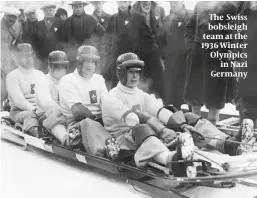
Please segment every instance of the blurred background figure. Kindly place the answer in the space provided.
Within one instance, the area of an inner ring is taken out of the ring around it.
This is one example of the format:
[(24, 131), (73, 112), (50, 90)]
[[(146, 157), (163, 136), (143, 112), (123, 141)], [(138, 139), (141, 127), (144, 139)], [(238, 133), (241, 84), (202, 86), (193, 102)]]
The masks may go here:
[(88, 14), (86, 14), (84, 8), (88, 3), (83, 1), (72, 1), (71, 5), (73, 10), (73, 14), (67, 19), (66, 20), (64, 24), (64, 33), (65, 51), (67, 54), (69, 58), (70, 63), (69, 72), (73, 72), (76, 66), (76, 57), (77, 49), (82, 45), (91, 45), (97, 47), (98, 34), (99, 35), (100, 35), (104, 33), (104, 28), (98, 23), (94, 17)]
[(18, 16), (18, 21), (22, 24), (26, 22), (27, 19), (25, 13), (24, 14), (24, 9), (20, 9), (18, 10), (22, 13)]
[[(247, 24), (247, 30), (241, 33), (249, 36), (246, 40), (241, 41), (248, 44), (247, 48), (240, 51), (243, 53), (247, 53), (247, 59), (237, 60), (241, 62), (247, 61), (247, 67), (241, 68), (239, 69), (244, 72), (248, 72), (247, 79), (239, 79), (238, 87), (238, 91), (237, 95), (239, 99), (238, 109), (239, 109), (242, 124), (244, 119), (251, 119), (256, 122), (257, 116), (257, 85), (256, 87), (257, 81), (257, 69), (256, 65), (257, 61), (257, 25), (256, 27), (257, 21), (257, 1), (243, 1), (239, 6), (241, 9), (239, 14), (247, 16), (247, 21), (244, 21), (245, 24)], [(256, 124), (255, 122), (255, 128)]]
[(61, 19), (59, 20), (65, 21), (67, 19), (68, 15), (67, 11), (66, 10), (62, 8), (58, 8), (56, 12), (55, 17)]
[(54, 4), (47, 4), (41, 7), (41, 8), (44, 14), (44, 19), (38, 22), (38, 30), (37, 34), (38, 40), (38, 44), (36, 45), (40, 46), (38, 50), (39, 57), (42, 62), (42, 64), (40, 68), (38, 68), (46, 74), (47, 72), (48, 74), (48, 56), (50, 52), (61, 49), (61, 42), (60, 44), (61, 38), (62, 28), (63, 22), (59, 19), (55, 17), (55, 11), (56, 5)]
[[(186, 79), (184, 94), (185, 102), (192, 106), (193, 113), (200, 115), (201, 106), (205, 105), (208, 110), (209, 108), (208, 119), (215, 125), (219, 120), (219, 113), (220, 109), (224, 108), (226, 102), (231, 102), (233, 93), (233, 86), (232, 86), (234, 79), (224, 77), (216, 78), (211, 76), (211, 71), (224, 72), (233, 72), (232, 67), (220, 67), (221, 61), (226, 62), (230, 60), (224, 58), (220, 60), (217, 58), (210, 58), (210, 52), (214, 51), (218, 51), (221, 53), (228, 53), (228, 50), (220, 47), (216, 49), (201, 49), (201, 42), (210, 42), (214, 43), (224, 41), (219, 39), (203, 40), (203, 34), (220, 35), (226, 35), (232, 33), (227, 30), (208, 30), (208, 22), (212, 25), (217, 25), (221, 21), (214, 20), (210, 21), (209, 18), (210, 18), (209, 14), (215, 14), (225, 16), (228, 14), (235, 15), (237, 11), (237, 7), (235, 3), (228, 1), (213, 2), (207, 1), (199, 1), (196, 5), (193, 15), (188, 21), (185, 27), (185, 34), (186, 48), (189, 54), (188, 55)], [(224, 20), (221, 22), (225, 25), (230, 21)]]
[[(100, 34), (97, 39), (96, 48), (98, 49), (100, 57), (100, 64), (97, 68), (96, 66), (96, 73), (100, 74), (102, 70), (102, 68), (106, 66), (108, 58), (108, 51), (110, 50), (107, 45), (106, 42), (105, 34)], [(94, 11), (92, 15), (97, 21), (104, 29), (106, 31), (110, 15), (106, 13), (103, 9), (104, 2), (102, 1), (96, 1), (92, 2), (92, 4), (94, 7)]]
[(165, 16), (165, 13), (164, 8), (159, 5), (154, 1), (138, 1), (133, 5), (132, 10), (141, 14), (145, 16), (147, 24), (151, 29), (151, 30), (154, 35), (156, 40), (157, 40), (158, 44), (160, 44), (160, 37), (162, 36), (163, 32), (163, 20)]
[(145, 63), (145, 67), (143, 72), (143, 76), (141, 80), (140, 88), (149, 93), (154, 93), (158, 97), (163, 98), (164, 93), (163, 92), (164, 85), (163, 82), (163, 68), (162, 68), (160, 52), (158, 47), (156, 39), (151, 29), (147, 24), (144, 16), (132, 10), (130, 1), (117, 1), (118, 7), (118, 13), (111, 16), (108, 25), (107, 29), (107, 33), (110, 39), (110, 53), (108, 63), (107, 72), (103, 74), (107, 82), (110, 82), (109, 88), (115, 87), (118, 82), (116, 75), (116, 60), (119, 55), (129, 52), (136, 53)]
[(15, 26), (16, 23), (19, 15), (20, 15), (20, 11), (17, 9), (12, 7), (8, 7), (4, 9), (4, 15), (2, 19), (1, 20), (1, 110), (3, 102), (7, 99), (6, 84), (5, 86), (6, 77), (8, 73), (16, 68), (17, 68), (17, 64), (13, 55), (13, 53), (20, 39), (21, 33), (20, 29), (17, 30)]
[(189, 18), (192, 14), (186, 9), (182, 1), (170, 1), (170, 12), (168, 16), (164, 18), (163, 22), (164, 30), (163, 45), (164, 49), (163, 52), (163, 56), (165, 59), (165, 89), (164, 94), (165, 92), (164, 103), (167, 104), (172, 104), (179, 110), (181, 109), (181, 105), (184, 104), (183, 97), (184, 88), (186, 75), (186, 64), (187, 52), (185, 46), (184, 31), (185, 25)]
[[(26, 15), (27, 21), (24, 23), (23, 28), (22, 40), (24, 43), (28, 43), (31, 44), (36, 54), (38, 54), (39, 49), (40, 47), (38, 41), (37, 34), (38, 36), (38, 27), (37, 25), (38, 21), (36, 9), (33, 7), (29, 7), (24, 10), (24, 14)], [(38, 65), (35, 65), (35, 68), (38, 69)]]

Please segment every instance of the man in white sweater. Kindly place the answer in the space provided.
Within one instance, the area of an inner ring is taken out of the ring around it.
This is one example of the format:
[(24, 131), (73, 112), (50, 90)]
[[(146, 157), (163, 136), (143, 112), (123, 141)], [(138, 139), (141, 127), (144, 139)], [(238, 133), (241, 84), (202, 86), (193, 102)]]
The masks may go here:
[[(181, 160), (191, 160), (193, 155), (194, 145), (190, 132), (197, 131), (200, 135), (218, 138), (222, 140), (211, 140), (207, 139), (203, 140), (193, 138), (198, 147), (203, 147), (207, 145), (223, 153), (234, 155), (238, 155), (239, 144), (226, 142), (230, 137), (219, 130), (207, 120), (191, 113), (184, 114), (171, 106), (162, 108), (162, 104), (155, 98), (137, 88), (142, 70), (144, 66), (144, 62), (139, 60), (138, 55), (131, 53), (127, 53), (118, 57), (117, 62), (117, 68), (116, 72), (119, 80), (118, 86), (114, 88), (105, 96), (102, 107), (103, 121), (106, 129), (115, 136), (122, 149), (131, 150), (137, 150), (134, 157), (137, 166), (141, 168), (145, 166), (150, 160), (154, 160), (161, 164), (168, 166), (171, 172), (173, 172), (178, 176), (190, 176), (186, 173), (187, 168), (180, 164), (171, 162)], [(173, 141), (178, 136), (174, 131), (183, 133), (177, 141), (177, 151), (171, 151), (167, 148)]]
[(95, 73), (95, 69), (100, 62), (100, 57), (98, 56), (98, 52), (96, 48), (92, 46), (82, 46), (78, 49), (77, 58), (77, 68), (74, 72), (67, 75), (62, 78), (60, 82), (60, 105), (64, 114), (67, 118), (67, 124), (77, 122), (87, 117), (89, 112), (92, 116), (101, 117), (101, 106), (104, 95), (108, 92), (106, 87), (104, 78), (100, 75)]
[[(34, 63), (33, 50), (30, 44), (25, 43), (18, 45), (18, 52), (16, 57), (19, 64), (18, 68), (7, 75), (6, 84), (11, 105), (10, 118), (15, 122), (23, 124), (23, 131), (35, 137), (41, 137), (42, 134), (39, 128), (38, 118), (44, 115), (43, 126), (48, 129), (63, 145), (68, 137), (66, 137), (65, 116), (61, 113), (59, 105), (54, 100), (56, 93), (58, 94), (58, 90), (52, 91), (56, 88), (48, 86), (52, 84), (48, 77), (42, 72), (33, 68)], [(68, 63), (67, 56), (63, 51), (60, 54), (66, 56), (66, 60), (64, 61), (65, 67), (64, 71), (58, 71), (53, 69), (53, 65), (61, 63), (60, 62), (57, 57), (55, 61), (49, 61), (50, 72), (49, 75), (54, 78), (60, 79), (61, 76), (65, 75)]]
[(87, 45), (88, 46), (82, 46), (78, 49), (77, 53), (76, 68), (74, 72), (67, 75), (63, 77), (60, 81), (59, 91), (60, 101), (60, 105), (63, 112), (67, 119), (67, 125), (69, 133), (69, 137), (74, 137), (70, 139), (71, 146), (77, 137), (80, 136), (80, 131), (77, 129), (81, 121), (87, 118), (95, 120), (98, 118), (101, 118), (101, 107), (104, 95), (108, 92), (106, 87), (104, 78), (100, 75), (95, 73), (95, 69), (100, 62), (100, 58), (98, 54), (98, 51), (95, 47)]
[(23, 43), (17, 46), (18, 51), (16, 55), (17, 60), (19, 67), (8, 74), (6, 78), (6, 85), (11, 107), (10, 118), (15, 122), (23, 124), (23, 131), (28, 133), (34, 136), (39, 137), (38, 124), (36, 112), (35, 86), (41, 81), (39, 80), (45, 77), (45, 76), (42, 72), (37, 70), (33, 68), (34, 64), (34, 53), (32, 48), (30, 44)]
[(54, 51), (49, 54), (48, 58), (48, 62), (49, 72), (44, 78), (40, 80), (35, 89), (36, 95), (37, 109), (37, 113), (42, 119), (42, 115), (44, 115), (43, 119), (43, 126), (48, 129), (50, 133), (56, 137), (62, 145), (65, 145), (67, 140), (66, 119), (61, 110), (59, 103), (59, 82), (62, 77), (66, 75), (69, 63), (66, 53), (62, 51)]

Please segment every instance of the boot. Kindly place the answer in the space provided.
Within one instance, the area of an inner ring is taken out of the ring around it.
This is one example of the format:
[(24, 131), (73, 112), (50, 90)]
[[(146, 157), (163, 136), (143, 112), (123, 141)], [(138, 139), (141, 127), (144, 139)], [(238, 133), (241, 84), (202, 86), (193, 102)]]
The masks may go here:
[[(190, 133), (182, 133), (177, 139), (177, 147), (175, 155), (169, 156), (167, 160), (167, 165), (170, 169), (174, 176), (179, 177), (196, 177), (197, 173), (196, 167), (194, 166), (193, 161), (192, 163), (195, 147), (193, 140), (193, 139)], [(184, 161), (184, 163), (177, 163), (180, 161)]]

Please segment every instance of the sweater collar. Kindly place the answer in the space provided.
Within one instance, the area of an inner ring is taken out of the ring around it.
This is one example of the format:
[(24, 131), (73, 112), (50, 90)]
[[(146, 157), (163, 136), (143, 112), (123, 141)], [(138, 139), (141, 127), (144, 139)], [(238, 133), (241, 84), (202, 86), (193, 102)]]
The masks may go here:
[[(89, 81), (93, 78), (92, 77), (90, 78), (86, 78), (81, 76), (78, 72), (77, 67), (74, 72), (75, 75), (79, 78), (84, 81)], [(93, 75), (94, 75), (94, 74), (93, 73)]]
[(24, 74), (28, 74), (32, 73), (34, 69), (33, 68), (29, 68), (29, 69), (23, 67), (19, 65), (18, 67), (20, 71)]
[(50, 79), (54, 84), (58, 84), (59, 82), (60, 81), (52, 77), (50, 73), (48, 73), (47, 76), (49, 76)]
[(117, 88), (121, 90), (123, 92), (131, 95), (135, 95), (137, 93), (138, 89), (137, 87), (133, 88), (129, 88), (123, 85), (119, 82), (117, 86)]

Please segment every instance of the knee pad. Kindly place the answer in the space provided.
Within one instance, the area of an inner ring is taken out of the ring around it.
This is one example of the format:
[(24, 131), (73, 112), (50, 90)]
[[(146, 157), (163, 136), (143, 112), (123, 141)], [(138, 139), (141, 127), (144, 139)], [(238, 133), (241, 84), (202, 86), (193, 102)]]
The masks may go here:
[(162, 108), (164, 108), (169, 110), (174, 113), (178, 111), (179, 110), (172, 105), (167, 105)]
[(156, 136), (156, 133), (155, 132), (149, 125), (145, 124), (139, 124), (135, 126), (132, 130), (132, 135), (134, 139), (136, 146), (137, 147), (139, 147), (148, 137), (152, 136)]
[(198, 120), (202, 118), (202, 117), (199, 116), (191, 112), (188, 112), (184, 114), (187, 124), (192, 125), (190, 126), (194, 126), (198, 121)]

